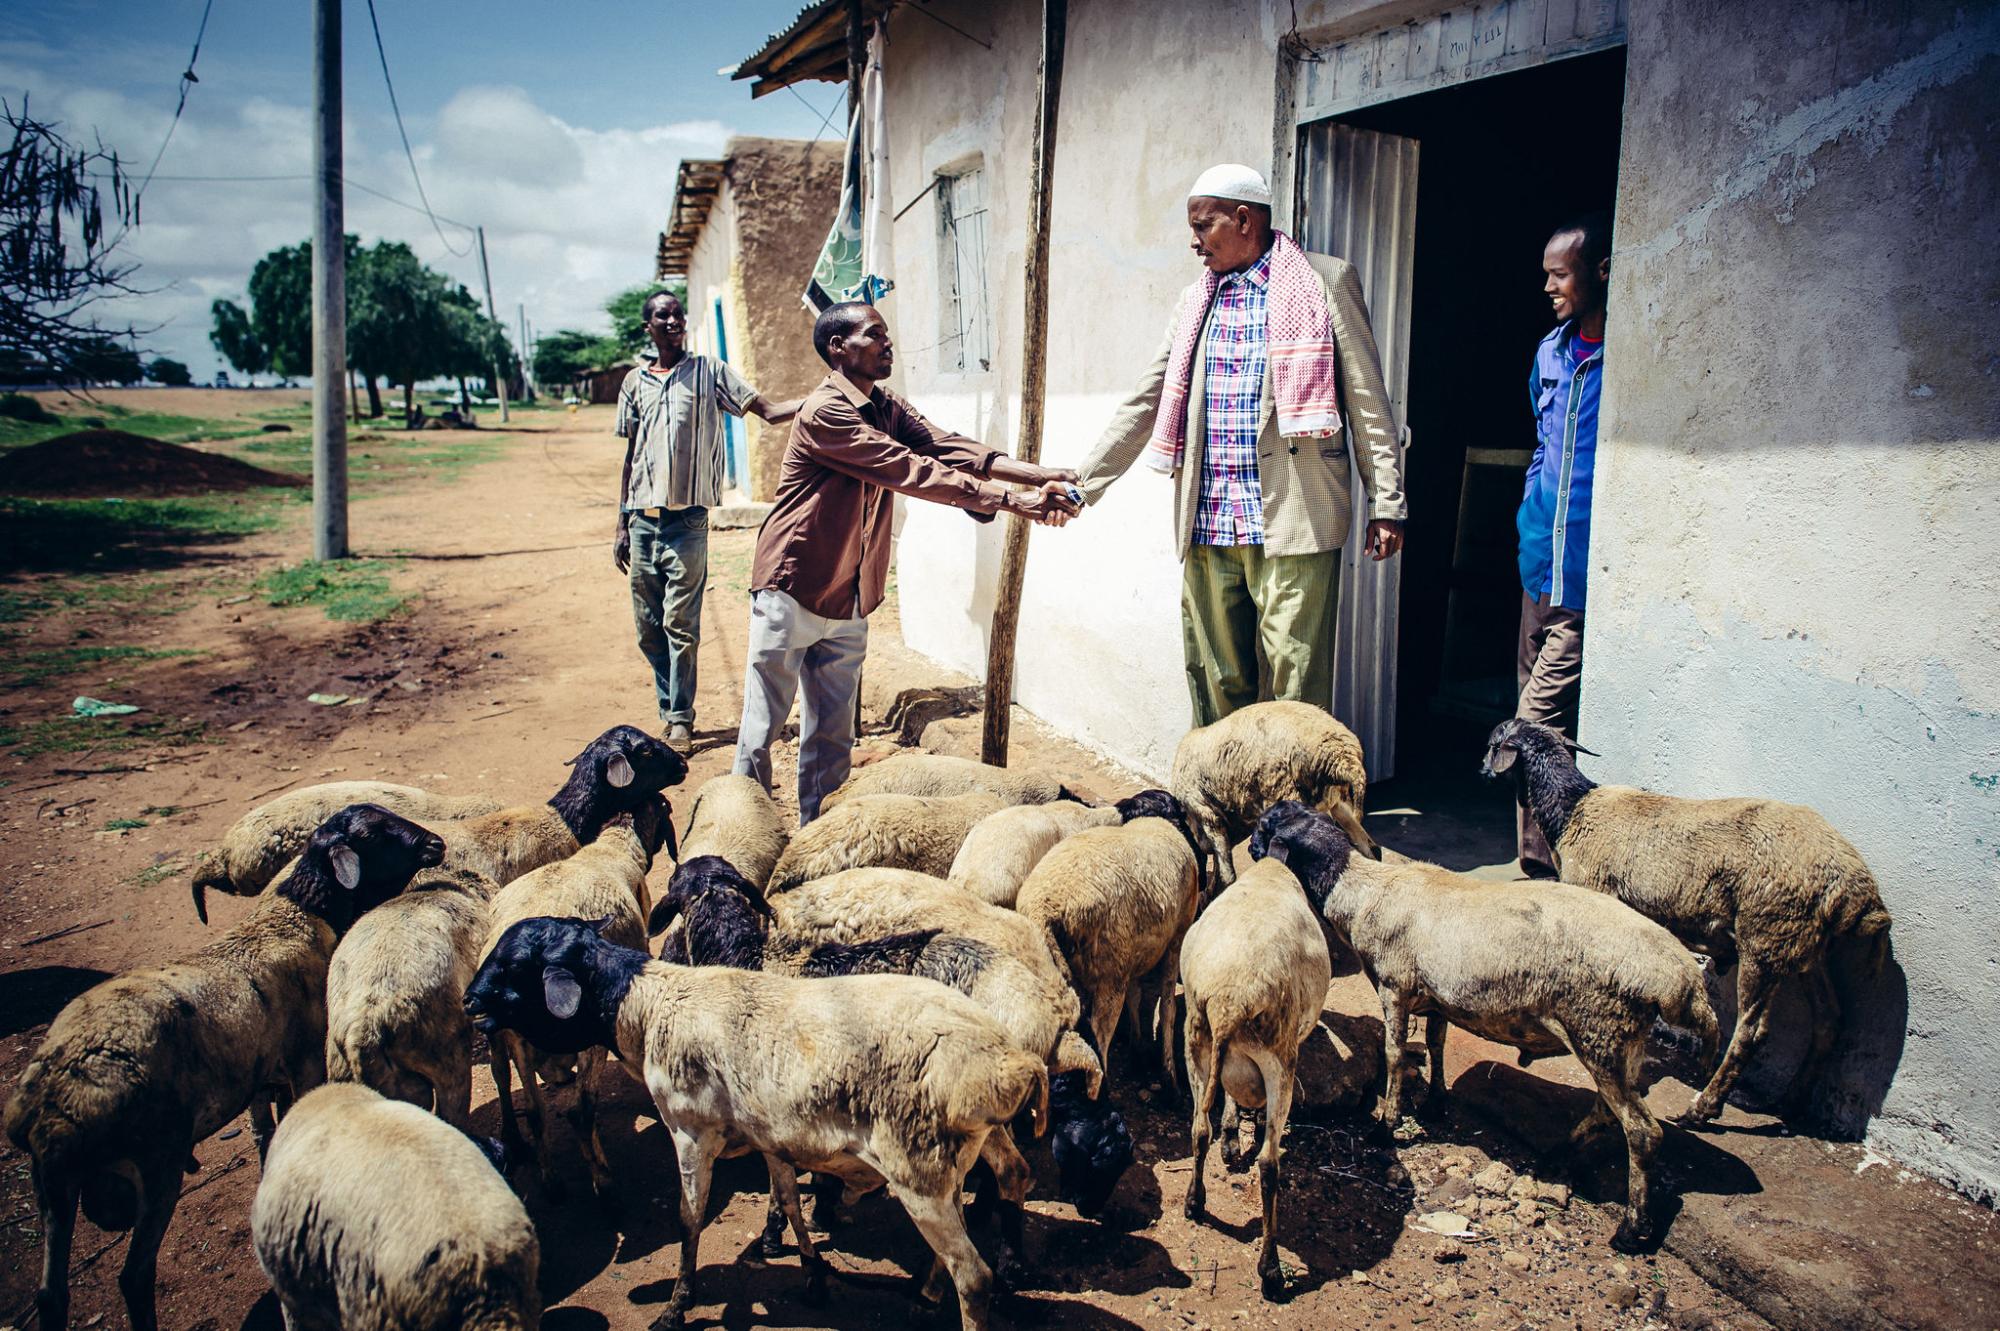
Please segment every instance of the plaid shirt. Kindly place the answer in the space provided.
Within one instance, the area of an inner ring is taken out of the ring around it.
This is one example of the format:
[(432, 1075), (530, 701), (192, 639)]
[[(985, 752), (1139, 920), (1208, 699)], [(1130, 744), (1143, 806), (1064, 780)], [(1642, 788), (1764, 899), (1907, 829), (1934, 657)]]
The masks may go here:
[(1212, 307), (1204, 366), (1206, 437), (1199, 499), (1191, 538), (1194, 544), (1225, 546), (1264, 544), (1264, 513), (1257, 452), (1267, 360), (1267, 314), (1271, 256), (1269, 250), (1247, 269), (1220, 279)]

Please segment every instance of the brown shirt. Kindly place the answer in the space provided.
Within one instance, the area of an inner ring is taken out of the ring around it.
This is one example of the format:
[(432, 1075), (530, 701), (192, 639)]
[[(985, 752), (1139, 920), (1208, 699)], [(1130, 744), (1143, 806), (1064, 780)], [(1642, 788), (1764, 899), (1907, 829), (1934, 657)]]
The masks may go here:
[(889, 491), (967, 509), (984, 522), (1005, 504), (1005, 487), (986, 479), (998, 451), (937, 426), (879, 385), (867, 396), (843, 376), (833, 372), (806, 396), (792, 425), (772, 510), (759, 530), (751, 590), (782, 589), (812, 613), (831, 619), (870, 615), (884, 599), (890, 558), (893, 505)]

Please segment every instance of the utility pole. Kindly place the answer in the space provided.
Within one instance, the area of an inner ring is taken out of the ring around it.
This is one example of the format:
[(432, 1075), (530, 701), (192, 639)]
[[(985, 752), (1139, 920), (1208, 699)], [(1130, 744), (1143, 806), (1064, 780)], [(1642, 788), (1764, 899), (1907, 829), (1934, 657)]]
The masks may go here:
[[(1043, 45), (1033, 147), (1028, 246), (1025, 267), (1021, 424), (1016, 455), (1023, 462), (1039, 463), (1045, 402), (1049, 243), (1054, 156), (1066, 33), (1066, 0), (1044, 0)], [(984, 700), (982, 762), (1007, 765), (1017, 630), (1030, 526), (1025, 520), (1009, 523), (1004, 540), (999, 589), (992, 620)]]
[[(489, 319), (497, 325), (497, 319), (488, 264), (483, 225), (476, 228), (478, 238), (482, 276), (489, 313)], [(509, 422), (508, 394), (506, 384), (500, 373), (500, 363), (496, 357), (493, 381), (499, 400), (499, 416), (502, 423)]]
[(317, 561), (348, 557), (345, 321), (346, 317), (342, 121), (342, 49), (341, 0), (313, 0), (314, 108), (314, 171), (318, 201), (314, 216), (311, 312), (313, 332), (313, 556)]
[(532, 374), (532, 351), (529, 345), (524, 303), (517, 303), (517, 311), (525, 400), (531, 402), (535, 400), (537, 393)]

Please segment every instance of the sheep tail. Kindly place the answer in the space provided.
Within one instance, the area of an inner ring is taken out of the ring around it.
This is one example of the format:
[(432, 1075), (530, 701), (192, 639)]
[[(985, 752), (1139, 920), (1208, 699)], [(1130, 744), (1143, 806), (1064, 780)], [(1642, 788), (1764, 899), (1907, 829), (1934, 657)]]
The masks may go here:
[(1683, 994), (1677, 1011), (1665, 1014), (1668, 1024), (1691, 1033), (1699, 1045), (1699, 1064), (1705, 1074), (1712, 1072), (1720, 1049), (1720, 1032), (1718, 1019), (1703, 987), (1698, 981)]

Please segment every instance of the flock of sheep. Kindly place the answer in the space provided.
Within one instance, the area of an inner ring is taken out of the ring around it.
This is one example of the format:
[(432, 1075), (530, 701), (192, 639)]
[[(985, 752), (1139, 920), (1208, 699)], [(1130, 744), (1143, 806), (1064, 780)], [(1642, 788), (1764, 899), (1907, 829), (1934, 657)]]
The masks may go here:
[[(5, 1108), (4, 1130), (30, 1157), (46, 1248), (37, 1306), (44, 1331), (64, 1331), (75, 1214), (133, 1233), (119, 1282), (133, 1329), (153, 1331), (155, 1263), (196, 1144), (247, 1110), (263, 1170), (250, 1221), (255, 1250), (291, 1328), (531, 1328), (539, 1321), (537, 1236), (504, 1171), (525, 1150), (554, 1189), (545, 1131), (550, 1088), (574, 1085), (570, 1120), (595, 1189), (614, 1186), (594, 1120), (599, 1075), (609, 1053), (647, 1087), (676, 1153), (683, 1237), (678, 1279), (657, 1327), (678, 1328), (693, 1297), (713, 1163), (759, 1153), (771, 1178), (765, 1251), (795, 1237), (811, 1300), (824, 1296), (827, 1270), (803, 1215), (797, 1171), (810, 1171), (818, 1221), (834, 1220), (841, 1197), (886, 1187), (935, 1252), (924, 1298), (955, 1288), (965, 1327), (985, 1328), (996, 1276), (967, 1231), (991, 1218), (1000, 1281), (1023, 1263), (1022, 1216), (1038, 1140), (1048, 1137), (1061, 1201), (1096, 1216), (1134, 1160), (1132, 1137), (1106, 1090), (1122, 1016), (1171, 1087), (1185, 1052), (1194, 1164), (1185, 1213), (1203, 1215), (1204, 1165), (1225, 1092), (1224, 1156), (1235, 1159), (1237, 1110), (1259, 1110), (1255, 1147), (1264, 1215), (1259, 1270), (1267, 1298), (1285, 1283), (1276, 1248), (1278, 1173), (1300, 1046), (1321, 1016), (1335, 950), (1350, 949), (1379, 994), (1386, 1028), (1380, 1119), (1397, 1126), (1410, 1019), (1424, 1016), (1429, 1096), (1444, 1095), (1442, 1048), (1451, 1023), (1534, 1056), (1573, 1053), (1600, 1091), (1580, 1134), (1614, 1119), (1629, 1149), (1629, 1201), (1613, 1244), (1633, 1247), (1652, 1234), (1647, 1181), (1661, 1129), (1645, 1104), (1649, 1042), (1666, 1031), (1714, 1063), (1718, 1026), (1692, 951), (1736, 967), (1741, 1015), (1691, 1114), (1712, 1119), (1766, 1028), (1775, 982), (1801, 977), (1815, 1010), (1805, 1085), (1839, 1026), (1828, 947), (1851, 936), (1882, 960), (1890, 918), (1854, 849), (1812, 811), (1763, 799), (1691, 800), (1590, 783), (1556, 732), (1511, 720), (1492, 733), (1484, 770), (1516, 778), (1559, 858), (1565, 882), (1488, 883), (1382, 852), (1362, 829), (1366, 780), (1355, 737), (1316, 707), (1266, 702), (1186, 736), (1167, 789), (1090, 808), (1050, 776), (914, 752), (864, 767), (796, 834), (760, 786), (730, 775), (701, 786), (680, 846), (662, 792), (686, 778), (686, 764), (655, 737), (618, 725), (588, 745), (548, 804), (517, 808), (366, 781), (289, 793), (244, 815), (199, 866), (193, 890), (258, 896), (246, 919), (188, 958), (108, 979), (60, 1012)], [(501, 1112), (498, 1142), (468, 1134), (475, 1027), (487, 1036)], [(647, 876), (663, 848), (675, 867), (656, 903)], [(526, 1093), (527, 1139), (515, 1116), (513, 1077)], [(1253, 866), (1237, 875), (1232, 848), (1247, 837)]]

